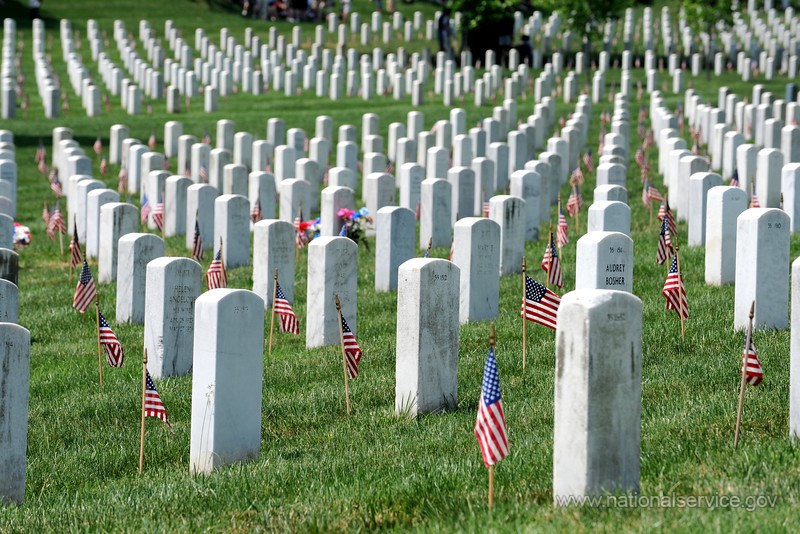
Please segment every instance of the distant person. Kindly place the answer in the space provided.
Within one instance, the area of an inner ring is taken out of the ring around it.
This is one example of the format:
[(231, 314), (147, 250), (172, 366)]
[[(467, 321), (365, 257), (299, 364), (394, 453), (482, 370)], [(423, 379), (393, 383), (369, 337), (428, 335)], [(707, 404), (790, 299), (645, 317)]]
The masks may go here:
[(31, 19), (35, 19), (40, 18), (40, 9), (42, 4), (42, 0), (29, 0), (29, 4), (30, 12)]
[(521, 38), (521, 43), (516, 47), (519, 53), (519, 58), (521, 63), (527, 63), (531, 69), (533, 65), (533, 51), (529, 35), (523, 34)]
[(450, 7), (445, 7), (442, 12), (438, 21), (437, 34), (440, 50), (444, 52), (448, 58), (452, 57), (451, 36), (451, 20), (450, 16), (452, 12)]

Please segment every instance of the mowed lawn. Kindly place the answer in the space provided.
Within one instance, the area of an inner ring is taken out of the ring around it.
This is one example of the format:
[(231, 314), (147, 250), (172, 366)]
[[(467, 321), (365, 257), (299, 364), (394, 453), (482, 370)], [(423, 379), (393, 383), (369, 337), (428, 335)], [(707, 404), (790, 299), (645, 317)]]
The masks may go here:
[[(33, 244), (20, 252), (20, 323), (31, 331), (31, 377), (26, 498), (24, 504), (0, 506), (0, 529), (4, 532), (67, 531), (312, 531), (385, 529), (438, 531), (603, 530), (780, 530), (795, 527), (800, 481), (800, 452), (788, 438), (789, 331), (757, 331), (753, 338), (766, 375), (761, 386), (747, 389), (741, 443), (736, 451), (732, 447), (743, 333), (733, 331), (733, 287), (712, 288), (703, 284), (704, 249), (683, 247), (681, 253), (690, 311), (683, 340), (676, 314), (665, 311), (661, 291), (668, 268), (655, 264), (658, 224), (640, 201), (639, 169), (632, 163), (627, 172), (635, 255), (634, 292), (644, 302), (641, 496), (652, 497), (740, 496), (745, 507), (628, 506), (555, 508), (552, 503), (554, 331), (529, 323), (527, 369), (522, 368), (519, 276), (502, 277), (496, 351), (512, 453), (495, 468), (496, 508), (486, 507), (487, 474), (472, 432), (488, 346), (489, 322), (463, 325), (460, 332), (458, 410), (408, 420), (394, 416), (396, 293), (374, 292), (374, 240), (358, 249), (358, 340), (364, 351), (360, 376), (349, 384), (354, 415), (346, 417), (339, 347), (306, 350), (304, 336), (276, 335), (272, 357), (264, 356), (261, 451), (257, 459), (205, 475), (189, 476), (191, 376), (156, 381), (176, 433), (171, 436), (161, 422), (148, 418), (144, 474), (138, 475), (142, 326), (114, 323), (115, 285), (99, 286), (101, 308), (125, 347), (126, 361), (121, 369), (104, 369), (105, 387), (98, 386), (94, 316), (75, 313), (70, 304), (78, 275), (69, 276), (66, 255), (46, 236), (41, 216), (43, 202), (53, 203), (53, 195), (32, 160), (40, 140), (50, 152), (51, 128), (68, 125), (100, 173), (91, 145), (99, 134), (107, 148), (110, 125), (123, 123), (143, 142), (154, 132), (162, 151), (164, 121), (181, 120), (186, 134), (214, 136), (217, 119), (233, 119), (237, 129), (264, 138), (268, 118), (277, 117), (313, 136), (315, 117), (329, 114), (336, 125), (353, 124), (360, 130), (362, 113), (378, 113), (383, 139), (391, 122), (405, 122), (411, 103), (381, 96), (367, 102), (355, 97), (333, 102), (307, 91), (299, 96), (239, 94), (220, 99), (219, 112), (204, 114), (200, 97), (176, 116), (165, 114), (165, 101), (152, 102), (153, 115), (128, 116), (111, 96), (112, 111), (87, 119), (68, 80), (59, 42), (58, 18), (70, 18), (84, 64), (97, 76), (86, 35), (86, 20), (93, 17), (110, 39), (106, 48), (117, 64), (121, 63), (112, 36), (113, 21), (120, 18), (136, 40), (140, 18), (146, 18), (162, 40), (165, 20), (171, 19), (193, 46), (195, 27), (202, 27), (218, 45), (220, 28), (227, 27), (241, 44), (248, 25), (266, 42), (270, 23), (244, 20), (228, 3), (196, 1), (45, 2), (48, 49), (69, 99), (69, 111), (58, 119), (45, 119), (35, 87), (30, 27), (22, 2), (5, 0), (3, 12), (21, 16), (17, 30), (30, 109), (0, 126), (14, 132), (19, 170), (18, 221), (31, 227)], [(727, 72), (719, 78), (686, 78), (708, 102), (716, 102), (718, 87), (725, 85), (742, 98), (751, 96), (752, 85)], [(295, 309), (305, 329), (307, 251), (301, 249), (296, 270)], [(574, 288), (576, 228), (570, 218), (570, 243), (563, 251), (564, 293)], [(649, 95), (636, 96), (635, 82), (644, 82), (644, 72), (636, 70), (630, 105), (631, 154), (642, 141), (636, 132), (638, 111)], [(448, 107), (426, 90), (425, 127), (450, 116)], [(596, 154), (601, 112), (613, 110), (606, 98), (593, 106), (588, 144)], [(545, 239), (526, 244), (531, 275), (544, 282), (539, 266)], [(252, 288), (252, 268), (242, 267), (229, 272), (230, 287)], [(385, 52), (404, 46), (412, 52), (438, 48), (435, 41), (402, 42), (398, 33)], [(470, 126), (492, 113), (491, 106), (476, 108), (469, 97), (463, 104)], [(182, 236), (167, 239), (167, 254), (190, 256)], [(591, 174), (583, 188), (582, 233), (595, 181)], [(418, 8), (431, 18), (436, 6), (427, 3), (399, 4), (407, 18)], [(531, 86), (519, 102), (519, 119), (525, 120), (534, 107)], [(683, 98), (671, 93), (671, 81), (664, 71), (658, 79), (672, 108)], [(787, 80), (759, 81), (779, 99)], [(315, 25), (302, 24), (304, 48), (310, 50)], [(116, 189), (119, 167), (113, 165), (103, 180)], [(367, 20), (373, 4), (361, 0), (353, 6)], [(608, 91), (619, 86), (620, 70), (607, 73)], [(556, 115), (566, 117), (575, 106), (558, 101)], [(800, 239), (792, 238), (791, 259), (800, 255)], [(648, 152), (651, 168), (657, 171), (656, 148)], [(277, 23), (280, 34), (290, 36), (291, 24)], [(448, 249), (433, 249), (433, 256), (447, 258)], [(776, 497), (774, 509), (756, 506)], [(335, 35), (326, 33), (329, 47), (335, 48)], [(680, 236), (685, 243), (686, 225), (680, 224)], [(661, 176), (654, 175), (655, 184), (663, 191)]]

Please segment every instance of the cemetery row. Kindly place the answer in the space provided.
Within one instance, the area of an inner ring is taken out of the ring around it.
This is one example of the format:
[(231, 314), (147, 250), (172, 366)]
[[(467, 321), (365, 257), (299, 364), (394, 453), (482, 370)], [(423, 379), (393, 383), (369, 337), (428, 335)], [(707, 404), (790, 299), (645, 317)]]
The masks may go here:
[[(142, 113), (144, 99), (158, 100), (166, 98), (167, 112), (176, 113), (181, 110), (181, 96), (188, 106), (193, 98), (203, 94), (205, 112), (217, 111), (219, 96), (226, 97), (239, 90), (261, 96), (266, 88), (292, 96), (305, 89), (334, 100), (360, 95), (365, 101), (390, 92), (396, 100), (410, 95), (414, 106), (423, 104), (429, 75), (427, 54), (413, 53), (409, 58), (403, 47), (385, 57), (381, 48), (374, 48), (371, 54), (360, 55), (354, 47), (343, 51), (348, 42), (348, 24), (337, 23), (334, 13), (328, 19), (327, 34), (336, 34), (336, 55), (326, 44), (326, 27), (316, 26), (310, 54), (303, 50), (302, 28), (295, 25), (289, 40), (270, 27), (266, 44), (248, 27), (241, 45), (226, 27), (221, 30), (217, 47), (201, 28), (195, 30), (193, 49), (170, 20), (165, 23), (164, 36), (173, 57), (169, 57), (148, 21), (139, 21), (138, 36), (147, 58), (140, 57), (134, 40), (120, 20), (115, 21), (113, 34), (122, 66), (112, 60), (97, 22), (89, 19), (86, 30), (92, 59), (97, 65), (96, 77), (81, 59), (79, 38), (75, 38), (70, 21), (60, 21), (60, 42), (70, 82), (89, 117), (101, 114), (101, 98), (110, 106), (110, 98), (99, 89), (95, 77), (101, 79), (109, 95), (121, 97), (121, 106), (131, 115)], [(720, 35), (721, 44), (709, 42), (716, 76), (722, 74), (726, 61), (747, 82), (753, 77), (754, 66), (768, 81), (774, 78), (776, 65), (792, 79), (797, 76), (798, 40), (798, 19), (790, 8), (782, 19), (770, 8), (766, 23), (751, 9), (749, 21), (735, 12), (733, 30)], [(477, 107), (487, 104), (504, 85), (503, 75), (492, 50), (475, 65), (469, 51), (460, 56), (460, 70), (441, 52), (436, 59), (433, 94), (441, 95), (445, 106), (472, 93)], [(546, 23), (537, 11), (526, 22), (518, 11), (514, 16), (514, 35), (541, 35), (541, 40), (531, 51), (530, 68), (541, 69), (544, 55), (552, 54), (550, 63), (556, 76), (561, 76), (565, 61), (575, 69), (565, 76), (563, 95), (567, 103), (577, 97), (577, 76), (585, 71), (587, 59), (583, 51), (571, 55), (573, 33), (562, 26), (559, 15), (555, 12)], [(33, 52), (37, 89), (46, 117), (58, 116), (66, 96), (45, 49), (46, 43), (43, 21), (33, 20)], [(402, 13), (394, 13), (391, 22), (382, 22), (382, 13), (374, 12), (370, 24), (361, 22), (357, 12), (349, 20), (349, 32), (360, 33), (362, 47), (370, 46), (370, 34), (382, 28), (383, 44), (390, 44), (392, 33), (403, 28), (404, 41), (410, 42), (425, 24), (425, 38), (430, 41), (440, 13), (425, 22), (418, 11), (411, 21), (403, 21)], [(626, 9), (623, 25), (622, 70), (629, 70), (633, 62), (633, 39), (641, 33), (649, 91), (657, 85), (655, 33), (659, 32), (650, 8), (644, 8), (641, 32), (634, 33), (634, 10)], [(28, 106), (20, 71), (14, 20), (4, 20), (2, 103), (2, 118), (15, 117), (18, 95)], [(670, 13), (666, 7), (662, 11), (663, 45), (674, 92), (683, 91), (684, 73), (671, 31)], [(593, 81), (594, 102), (601, 98), (616, 26), (612, 21), (604, 29), (603, 47)], [(699, 76), (703, 57), (696, 49), (694, 36), (682, 11), (678, 20), (683, 54), (691, 60), (691, 75)], [(527, 85), (529, 72), (516, 47), (511, 49), (508, 61), (513, 83)], [(537, 84), (536, 103), (546, 93)], [(478, 79), (475, 66), (482, 66), (486, 73)], [(506, 91), (506, 96), (520, 96), (518, 87), (513, 93)], [(460, 16), (453, 20), (458, 28)]]

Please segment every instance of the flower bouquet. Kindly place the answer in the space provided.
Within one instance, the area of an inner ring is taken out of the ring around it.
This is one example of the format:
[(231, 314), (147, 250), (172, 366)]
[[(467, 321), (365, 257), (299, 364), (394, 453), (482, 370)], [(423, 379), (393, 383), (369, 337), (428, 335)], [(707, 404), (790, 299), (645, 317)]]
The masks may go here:
[(337, 212), (338, 217), (342, 220), (343, 224), (339, 235), (350, 238), (357, 244), (364, 243), (368, 249), (368, 242), (366, 239), (366, 232), (364, 225), (373, 223), (373, 218), (369, 215), (369, 211), (365, 208), (354, 211), (343, 208)]

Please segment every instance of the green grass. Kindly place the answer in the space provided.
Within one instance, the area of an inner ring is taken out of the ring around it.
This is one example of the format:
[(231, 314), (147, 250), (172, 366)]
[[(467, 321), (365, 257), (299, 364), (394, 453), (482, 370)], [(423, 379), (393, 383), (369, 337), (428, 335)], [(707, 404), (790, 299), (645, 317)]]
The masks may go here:
[[(608, 508), (553, 508), (552, 503), (554, 332), (530, 325), (528, 368), (522, 373), (518, 276), (502, 278), (497, 352), (512, 452), (496, 469), (496, 509), (489, 513), (485, 504), (487, 474), (472, 434), (488, 340), (488, 322), (463, 325), (460, 338), (458, 410), (410, 421), (393, 417), (396, 293), (374, 293), (374, 247), (359, 249), (358, 339), (364, 351), (361, 376), (350, 384), (354, 416), (346, 418), (338, 347), (305, 350), (304, 337), (277, 335), (273, 357), (265, 360), (261, 450), (258, 459), (201, 476), (189, 476), (191, 377), (170, 378), (157, 383), (176, 432), (171, 436), (158, 421), (148, 419), (145, 474), (137, 475), (142, 329), (140, 325), (112, 325), (125, 346), (127, 361), (121, 369), (105, 369), (105, 388), (98, 388), (94, 318), (75, 313), (70, 306), (74, 285), (56, 244), (46, 238), (40, 216), (42, 201), (53, 199), (46, 182), (32, 164), (35, 147), (55, 126), (68, 125), (87, 152), (99, 132), (106, 145), (111, 124), (127, 123), (132, 135), (145, 140), (153, 131), (161, 140), (165, 120), (180, 119), (186, 133), (214, 132), (216, 119), (231, 118), (238, 129), (263, 137), (268, 117), (279, 117), (312, 133), (316, 115), (331, 114), (336, 124), (360, 125), (363, 112), (378, 113), (383, 133), (393, 121), (404, 121), (411, 104), (382, 96), (368, 103), (350, 98), (336, 103), (307, 94), (291, 99), (271, 93), (259, 98), (242, 94), (221, 100), (219, 113), (203, 114), (199, 98), (181, 116), (166, 116), (163, 101), (154, 104), (154, 116), (128, 117), (112, 97), (113, 111), (95, 119), (86, 118), (71, 89), (69, 114), (57, 120), (42, 119), (41, 103), (32, 91), (33, 71), (29, 25), (20, 23), (20, 37), (25, 46), (22, 65), (32, 102), (27, 116), (0, 123), (15, 133), (20, 168), (18, 220), (32, 228), (34, 243), (20, 254), (20, 323), (32, 331), (27, 493), (24, 504), (0, 507), (0, 529), (4, 532), (65, 531), (313, 531), (386, 529), (534, 531), (643, 530), (787, 530), (795, 527), (800, 475), (800, 452), (787, 438), (789, 331), (756, 332), (755, 341), (766, 375), (762, 385), (747, 391), (741, 447), (732, 449), (742, 335), (732, 331), (733, 287), (713, 288), (703, 284), (703, 249), (683, 248), (682, 258), (691, 314), (681, 341), (676, 314), (665, 312), (661, 291), (667, 268), (654, 264), (657, 229), (638, 200), (641, 190), (636, 167), (629, 172), (635, 251), (634, 293), (644, 301), (641, 495), (751, 495), (778, 496), (776, 509)], [(57, 18), (69, 17), (81, 35), (83, 62), (96, 73), (85, 38), (85, 19), (94, 17), (109, 34), (114, 18), (123, 18), (129, 31), (138, 32), (137, 18), (144, 15), (161, 36), (165, 19), (172, 18), (186, 36), (198, 25), (217, 41), (219, 27), (228, 27), (241, 43), (247, 23), (223, 2), (123, 2), (45, 2), (49, 33), (56, 33), (52, 60), (66, 87), (68, 82), (58, 49)], [(686, 77), (707, 100), (716, 102), (717, 86), (725, 85), (744, 98), (752, 87), (728, 73), (716, 79)], [(296, 269), (296, 311), (305, 325), (306, 251), (302, 251)], [(565, 293), (574, 286), (575, 234), (571, 220), (571, 242), (564, 252)], [(449, 111), (430, 97), (422, 108), (428, 128)], [(252, 288), (251, 268), (237, 268), (230, 273), (231, 287)], [(600, 112), (612, 106), (606, 101), (594, 106), (588, 146), (596, 147)], [(112, 321), (115, 286), (100, 286), (103, 313)], [(188, 255), (182, 237), (167, 239), (167, 254)], [(527, 258), (535, 266), (545, 248), (543, 241), (527, 245)], [(464, 102), (471, 124), (492, 112)], [(631, 101), (632, 151), (637, 145), (635, 116), (641, 101)], [(397, 5), (409, 15), (414, 8), (432, 14), (432, 4)], [(785, 81), (759, 82), (781, 97)], [(518, 106), (521, 119), (533, 110), (530, 96)], [(558, 117), (571, 112), (572, 106), (558, 102)], [(269, 25), (250, 22), (264, 39)], [(792, 258), (800, 254), (800, 240), (792, 237)], [(12, 13), (25, 12), (19, 2), (6, 2)], [(591, 175), (583, 193), (590, 201), (594, 179)], [(356, 3), (355, 10), (368, 14), (369, 2)], [(435, 48), (436, 44), (419, 42), (408, 49)], [(115, 188), (117, 167), (104, 180)], [(610, 86), (620, 75), (612, 70), (607, 77)], [(651, 167), (657, 167), (655, 150), (649, 151)], [(313, 36), (313, 25), (305, 24), (304, 36)], [(446, 257), (447, 249), (436, 249), (433, 256)], [(664, 91), (672, 107), (679, 99)], [(287, 35), (289, 24), (277, 25)]]

